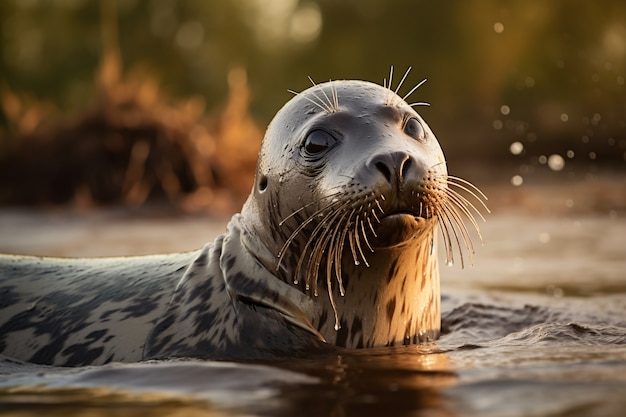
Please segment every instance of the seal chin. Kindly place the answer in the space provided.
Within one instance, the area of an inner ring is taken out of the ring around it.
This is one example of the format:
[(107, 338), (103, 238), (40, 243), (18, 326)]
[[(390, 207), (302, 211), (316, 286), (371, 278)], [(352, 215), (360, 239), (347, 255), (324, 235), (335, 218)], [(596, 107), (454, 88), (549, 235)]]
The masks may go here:
[(409, 212), (401, 212), (397, 213), (393, 213), (382, 218), (376, 229), (376, 236), (373, 240), (373, 245), (374, 249), (390, 249), (412, 244), (417, 239), (432, 228), (431, 224), (431, 220)]

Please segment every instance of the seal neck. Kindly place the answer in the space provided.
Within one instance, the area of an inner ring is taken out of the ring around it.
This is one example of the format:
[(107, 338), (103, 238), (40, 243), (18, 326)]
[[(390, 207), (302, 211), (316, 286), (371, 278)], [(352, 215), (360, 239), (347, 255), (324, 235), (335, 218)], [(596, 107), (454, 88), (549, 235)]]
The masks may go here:
[(313, 324), (329, 343), (350, 348), (358, 348), (388, 346), (428, 342), (438, 339), (440, 328), (440, 287), (434, 230), (427, 235), (416, 241), (416, 245), (406, 246), (401, 248), (377, 250), (368, 257), (368, 266), (363, 264), (355, 265), (350, 255), (344, 255), (342, 268), (343, 284), (345, 288), (343, 296), (339, 289), (339, 283), (327, 280), (324, 288), (315, 299), (317, 308)]
[(220, 262), (229, 295), (234, 299), (238, 299), (244, 302), (263, 306), (277, 311), (289, 322), (313, 334), (321, 340), (325, 339), (312, 324), (310, 320), (314, 316), (315, 304), (311, 299), (297, 289), (290, 286), (279, 279), (274, 272), (274, 256), (260, 240), (247, 230), (243, 216), (236, 213), (228, 225), (228, 232), (224, 240), (224, 253), (239, 253), (250, 258), (247, 262), (249, 271), (243, 276), (238, 272), (238, 268), (233, 269), (232, 263), (228, 259), (221, 257)]
[[(279, 215), (270, 216), (270, 220), (257, 218), (256, 200), (249, 200), (237, 220), (243, 244), (271, 276), (276, 285), (292, 290), (290, 293), (312, 325), (328, 343), (351, 348), (383, 346), (426, 342), (437, 339), (440, 331), (440, 292), (435, 223), (424, 225), (423, 232), (416, 236), (414, 242), (396, 247), (379, 249), (367, 255), (368, 265), (363, 262), (356, 266), (349, 244), (345, 244), (341, 260), (341, 283), (333, 270), (329, 276), (327, 268), (321, 267), (316, 280), (307, 281), (301, 276), (296, 276), (296, 265), (303, 255), (297, 243), (292, 245), (278, 268), (278, 254), (287, 237), (282, 235), (279, 225), (271, 223), (273, 218), (283, 218)], [(320, 264), (325, 265), (326, 261), (322, 260)]]

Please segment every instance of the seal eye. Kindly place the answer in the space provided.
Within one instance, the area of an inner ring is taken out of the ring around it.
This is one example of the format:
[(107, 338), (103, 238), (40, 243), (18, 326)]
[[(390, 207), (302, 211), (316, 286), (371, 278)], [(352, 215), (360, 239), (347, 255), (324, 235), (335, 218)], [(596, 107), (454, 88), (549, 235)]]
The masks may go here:
[(324, 152), (334, 145), (338, 141), (331, 134), (324, 130), (317, 129), (310, 132), (305, 139), (304, 148), (307, 153), (311, 155), (316, 155)]
[(425, 135), (424, 129), (421, 124), (416, 118), (412, 117), (405, 122), (404, 128), (404, 132), (408, 135), (416, 139), (420, 139), (420, 140), (424, 139)]

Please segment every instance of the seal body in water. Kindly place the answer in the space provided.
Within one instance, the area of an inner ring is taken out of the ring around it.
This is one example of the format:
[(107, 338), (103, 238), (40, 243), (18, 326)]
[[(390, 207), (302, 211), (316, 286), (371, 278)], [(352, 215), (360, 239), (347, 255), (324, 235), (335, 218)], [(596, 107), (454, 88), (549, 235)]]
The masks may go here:
[(68, 366), (138, 361), (152, 358), (197, 357), (216, 359), (268, 359), (298, 354), (330, 345), (355, 348), (417, 343), (437, 339), (440, 326), (440, 298), (436, 232), (441, 228), (448, 259), (452, 259), (452, 245), (472, 247), (462, 216), (475, 225), (473, 205), (450, 185), (479, 196), (477, 189), (462, 180), (448, 176), (444, 156), (437, 140), (423, 119), (393, 89), (362, 81), (334, 81), (313, 86), (290, 100), (276, 115), (267, 130), (260, 152), (253, 189), (240, 214), (233, 215), (226, 233), (197, 252), (141, 257), (90, 259), (57, 259), (6, 255), (0, 257), (0, 353), (23, 361)]

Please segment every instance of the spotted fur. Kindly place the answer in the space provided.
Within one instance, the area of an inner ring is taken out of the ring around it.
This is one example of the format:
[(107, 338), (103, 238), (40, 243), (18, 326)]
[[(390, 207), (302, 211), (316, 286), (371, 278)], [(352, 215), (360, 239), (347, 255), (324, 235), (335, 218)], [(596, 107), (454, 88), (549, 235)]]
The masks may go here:
[(304, 295), (274, 279), (268, 271), (242, 247), (240, 215), (235, 215), (231, 221), (228, 232), (200, 251), (175, 255), (98, 259), (59, 259), (0, 255), (0, 354), (33, 363), (67, 366), (97, 365), (112, 362), (134, 362), (152, 358), (191, 357), (218, 359), (266, 359), (307, 350), (320, 345), (321, 337), (304, 316), (308, 301)]

